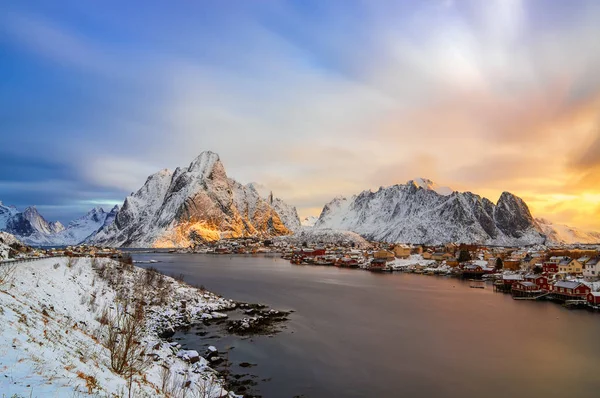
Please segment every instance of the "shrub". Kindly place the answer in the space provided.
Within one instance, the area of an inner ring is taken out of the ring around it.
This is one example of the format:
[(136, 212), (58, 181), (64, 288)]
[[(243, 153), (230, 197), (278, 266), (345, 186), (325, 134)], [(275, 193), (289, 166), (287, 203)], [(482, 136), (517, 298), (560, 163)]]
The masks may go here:
[(120, 304), (116, 304), (116, 309), (113, 314), (109, 317), (108, 328), (108, 332), (105, 338), (105, 345), (109, 350), (111, 363), (111, 367), (116, 373), (124, 376), (130, 378), (134, 375), (140, 373), (150, 365), (150, 360), (146, 355), (145, 347), (141, 344), (141, 340), (144, 335), (144, 323), (145, 311), (142, 304), (138, 303), (132, 308), (128, 303)]
[(0, 290), (8, 290), (14, 279), (14, 275), (17, 268), (17, 264), (7, 263), (0, 265)]

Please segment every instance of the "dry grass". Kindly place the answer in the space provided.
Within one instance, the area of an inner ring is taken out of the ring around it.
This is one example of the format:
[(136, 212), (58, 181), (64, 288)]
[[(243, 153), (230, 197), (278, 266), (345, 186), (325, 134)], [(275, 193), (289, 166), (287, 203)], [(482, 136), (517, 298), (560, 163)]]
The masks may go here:
[(77, 372), (77, 377), (85, 381), (86, 385), (87, 390), (88, 388), (88, 393), (91, 394), (96, 390), (99, 388), (97, 379), (93, 376), (84, 374), (83, 372)]

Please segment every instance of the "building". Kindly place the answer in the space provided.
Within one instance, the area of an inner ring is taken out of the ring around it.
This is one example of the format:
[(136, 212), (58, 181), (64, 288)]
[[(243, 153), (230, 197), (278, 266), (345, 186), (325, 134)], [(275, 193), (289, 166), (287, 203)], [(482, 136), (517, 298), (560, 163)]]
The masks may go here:
[(583, 266), (583, 273), (584, 277), (592, 279), (592, 278), (596, 278), (600, 277), (600, 257), (594, 257), (585, 262)]
[(507, 270), (516, 271), (520, 269), (521, 265), (521, 259), (510, 258), (509, 259), (505, 259), (503, 262), (503, 269)]
[(555, 298), (561, 300), (586, 300), (588, 295), (591, 291), (590, 287), (580, 282), (572, 281), (557, 281), (552, 287), (551, 291), (554, 297)]
[(543, 263), (542, 267), (543, 273), (548, 274), (553, 274), (558, 272), (558, 263), (556, 262), (551, 261), (547, 261)]
[(583, 270), (582, 271), (582, 266), (577, 260), (569, 258), (570, 257), (565, 257), (558, 263), (558, 267), (559, 271), (558, 272), (569, 274), (581, 274)]
[(395, 257), (404, 259), (409, 257), (411, 253), (411, 248), (405, 245), (398, 245), (398, 244), (394, 246), (393, 250)]
[(501, 280), (497, 280), (494, 284), (494, 290), (497, 291), (507, 293), (511, 292), (513, 284), (524, 280), (523, 276), (519, 274), (513, 274), (511, 275), (503, 275)]
[(548, 279), (546, 276), (538, 274), (529, 274), (525, 276), (525, 281), (533, 283), (541, 289), (541, 290), (548, 291), (551, 289)]
[(533, 297), (538, 296), (544, 293), (542, 289), (534, 283), (529, 281), (518, 281), (513, 283), (511, 289), (511, 293), (513, 297)]
[(374, 253), (373, 255), (375, 259), (383, 259), (387, 261), (393, 261), (395, 258), (395, 253), (387, 250), (380, 250), (375, 252)]
[(600, 292), (589, 292), (586, 298), (588, 303), (596, 306), (600, 305)]

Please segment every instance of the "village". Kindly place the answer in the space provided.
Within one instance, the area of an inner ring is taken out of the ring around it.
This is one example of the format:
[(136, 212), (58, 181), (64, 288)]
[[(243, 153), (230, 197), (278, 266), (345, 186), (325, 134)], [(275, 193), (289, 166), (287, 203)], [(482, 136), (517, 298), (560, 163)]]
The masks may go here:
[[(497, 247), (464, 244), (422, 245), (393, 244), (378, 242), (359, 242), (344, 240), (336, 242), (298, 243), (282, 239), (274, 240), (253, 237), (240, 239), (228, 239), (186, 249), (147, 249), (146, 252), (188, 253), (222, 255), (262, 255), (279, 256), (297, 266), (328, 266), (363, 270), (380, 273), (399, 272), (462, 278), (471, 282), (472, 288), (490, 288), (496, 292), (510, 294), (517, 300), (551, 300), (572, 308), (579, 307), (600, 309), (600, 252), (598, 247), (571, 246), (559, 247), (534, 246), (525, 248)], [(131, 260), (129, 251), (114, 248), (83, 245), (60, 248), (34, 248), (23, 245), (12, 250), (11, 261), (24, 261), (52, 257), (101, 257)]]
[(600, 309), (600, 252), (597, 247), (574, 246), (554, 247), (537, 246), (522, 248), (459, 244), (431, 245), (413, 245), (372, 242), (367, 246), (345, 241), (333, 243), (295, 244), (283, 240), (274, 242), (267, 240), (244, 239), (223, 241), (195, 250), (201, 253), (228, 255), (239, 254), (271, 254), (278, 255), (297, 266), (330, 266), (359, 269), (380, 273), (389, 272), (401, 272), (428, 275), (437, 275), (462, 278), (471, 281), (473, 288), (492, 288), (495, 292), (511, 294), (515, 300), (551, 300), (572, 308), (578, 307)]

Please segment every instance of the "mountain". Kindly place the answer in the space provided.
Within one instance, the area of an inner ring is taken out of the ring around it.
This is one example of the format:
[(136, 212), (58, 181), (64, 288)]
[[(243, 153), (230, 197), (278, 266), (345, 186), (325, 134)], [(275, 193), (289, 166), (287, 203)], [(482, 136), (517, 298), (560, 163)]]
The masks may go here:
[(296, 231), (300, 229), (301, 223), (296, 208), (288, 204), (281, 199), (274, 197), (272, 191), (269, 190), (263, 185), (254, 182), (246, 185), (247, 188), (254, 189), (261, 198), (267, 201), (272, 206), (279, 216), (284, 225), (291, 231)]
[(465, 243), (478, 243), (494, 245), (523, 245), (544, 243), (546, 238), (523, 200), (505, 191), (496, 204), (471, 192), (456, 192), (446, 188), (440, 188), (428, 179), (414, 179), (405, 184), (379, 188), (377, 192), (365, 191), (350, 198), (337, 197), (325, 205), (315, 225), (317, 229), (327, 228), (353, 231), (370, 240), (410, 243), (435, 244), (450, 242)]
[(600, 232), (590, 232), (582, 231), (576, 228), (565, 225), (558, 224), (554, 224), (547, 220), (542, 218), (536, 218), (536, 221), (545, 235), (547, 235), (549, 241), (559, 244), (575, 244), (579, 243), (588, 244), (595, 244), (600, 243)]
[[(83, 242), (89, 237), (93, 235), (99, 230), (111, 224), (116, 216), (115, 207), (110, 213), (106, 213), (100, 206), (91, 210), (83, 216), (70, 222), (64, 230), (57, 234), (49, 238), (53, 245), (75, 245)], [(118, 207), (116, 206), (118, 213)]]
[(65, 230), (63, 225), (59, 222), (47, 222), (44, 218), (37, 210), (34, 206), (26, 208), (23, 212), (15, 214), (8, 219), (4, 230), (9, 233), (14, 235), (24, 243), (30, 245), (50, 245), (54, 244), (51, 237)]
[(115, 246), (144, 247), (187, 247), (199, 240), (212, 241), (227, 237), (260, 236), (270, 236), (285, 235), (291, 232), (284, 224), (285, 215), (277, 213), (275, 200), (271, 203), (263, 198), (253, 186), (243, 185), (228, 177), (218, 155), (210, 151), (203, 152), (186, 167), (179, 167), (172, 171), (164, 169), (148, 177), (144, 185), (135, 193), (126, 198), (112, 225), (102, 229), (90, 239), (92, 243)]
[(113, 222), (119, 207), (117, 205), (110, 213), (106, 213), (102, 208), (95, 208), (91, 210), (85, 215), (71, 222), (65, 227), (58, 221), (52, 222), (48, 222), (38, 211), (34, 206), (26, 208), (24, 212), (18, 212), (16, 208), (12, 207), (0, 206), (0, 222), (4, 219), (1, 229), (15, 236), (25, 244), (35, 246), (61, 246), (78, 244), (84, 241), (88, 236), (92, 235), (101, 228), (108, 226)]
[(314, 216), (307, 216), (309, 217), (305, 217), (301, 222), (301, 225), (304, 227), (313, 227), (317, 221), (318, 219), (318, 217)]
[(13, 206), (5, 206), (0, 200), (0, 230), (6, 229), (6, 225), (8, 221), (8, 219), (12, 217), (18, 213), (17, 209)]

